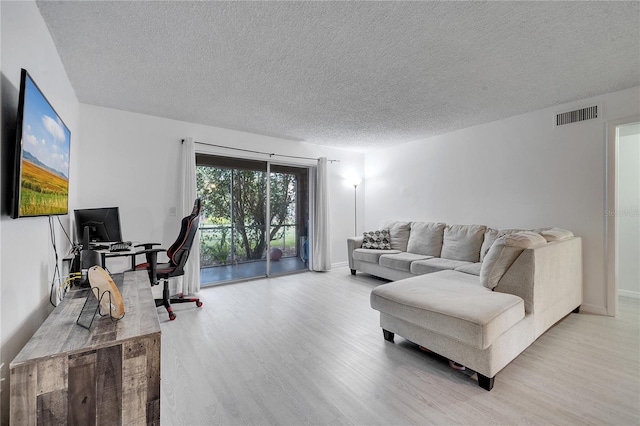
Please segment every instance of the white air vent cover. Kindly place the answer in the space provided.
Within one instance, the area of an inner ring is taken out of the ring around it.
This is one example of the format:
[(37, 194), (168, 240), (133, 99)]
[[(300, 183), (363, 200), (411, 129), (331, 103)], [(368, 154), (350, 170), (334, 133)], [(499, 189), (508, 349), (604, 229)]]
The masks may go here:
[(593, 119), (598, 117), (599, 108), (597, 104), (594, 106), (587, 107), (580, 109), (556, 114), (555, 119), (555, 126), (557, 126), (574, 123), (586, 120)]

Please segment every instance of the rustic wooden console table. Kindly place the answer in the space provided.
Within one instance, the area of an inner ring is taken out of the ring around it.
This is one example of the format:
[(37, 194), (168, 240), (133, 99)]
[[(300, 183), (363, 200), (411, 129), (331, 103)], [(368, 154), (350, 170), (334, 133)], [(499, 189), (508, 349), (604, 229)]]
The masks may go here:
[(10, 366), (10, 424), (15, 425), (58, 424), (83, 425), (160, 424), (160, 362), (161, 332), (155, 304), (146, 271), (137, 271), (114, 277), (114, 281), (122, 280), (121, 291), (125, 307), (125, 317), (118, 321), (113, 321), (108, 317), (96, 318), (90, 331), (76, 324), (89, 290), (72, 291), (55, 309), (13, 361)]

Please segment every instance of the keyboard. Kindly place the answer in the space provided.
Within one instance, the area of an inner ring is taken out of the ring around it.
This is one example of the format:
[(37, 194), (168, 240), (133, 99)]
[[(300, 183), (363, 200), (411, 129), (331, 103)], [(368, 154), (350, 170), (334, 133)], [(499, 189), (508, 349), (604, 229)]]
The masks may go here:
[(129, 251), (131, 246), (131, 242), (127, 241), (123, 242), (112, 243), (109, 249), (111, 252), (116, 252)]

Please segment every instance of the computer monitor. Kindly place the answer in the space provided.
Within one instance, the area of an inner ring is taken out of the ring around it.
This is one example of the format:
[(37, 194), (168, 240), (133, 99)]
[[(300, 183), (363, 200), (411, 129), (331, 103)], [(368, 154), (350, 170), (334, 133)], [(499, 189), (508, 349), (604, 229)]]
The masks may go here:
[(78, 239), (83, 239), (85, 230), (87, 228), (89, 242), (117, 242), (122, 241), (118, 207), (109, 207), (107, 208), (77, 209), (74, 211), (75, 215), (76, 230)]

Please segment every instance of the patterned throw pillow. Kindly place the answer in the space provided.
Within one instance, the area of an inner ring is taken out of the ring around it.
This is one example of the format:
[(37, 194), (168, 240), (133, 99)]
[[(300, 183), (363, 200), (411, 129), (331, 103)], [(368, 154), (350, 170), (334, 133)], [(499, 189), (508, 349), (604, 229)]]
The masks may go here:
[(391, 249), (390, 236), (389, 229), (380, 230), (365, 232), (363, 234), (364, 238), (363, 241), (362, 248), (369, 249), (381, 249), (386, 250)]

